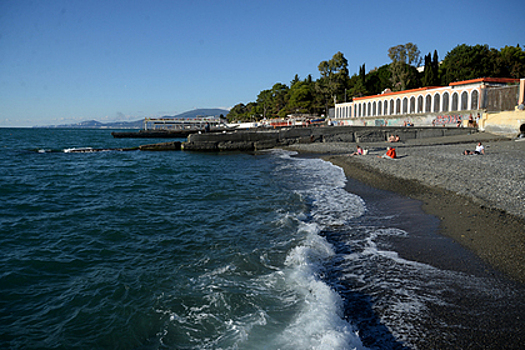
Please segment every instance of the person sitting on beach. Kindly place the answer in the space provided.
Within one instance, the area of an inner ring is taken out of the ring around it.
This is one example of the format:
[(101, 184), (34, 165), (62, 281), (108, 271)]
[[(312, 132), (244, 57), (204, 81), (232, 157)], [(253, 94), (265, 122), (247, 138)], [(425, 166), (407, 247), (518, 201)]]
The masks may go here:
[(395, 159), (396, 157), (396, 152), (395, 148), (389, 147), (388, 146), (386, 153), (382, 156), (376, 156), (379, 158), (391, 159)]
[(485, 154), (484, 147), (481, 142), (478, 142), (478, 144), (475, 149), (474, 154), (480, 155), (484, 155)]
[(355, 152), (351, 154), (350, 155), (350, 156), (359, 155), (363, 155), (364, 153), (363, 149), (358, 145), (357, 144), (357, 148), (356, 152)]
[(398, 142), (400, 141), (400, 137), (397, 135), (393, 136), (395, 135), (390, 135), (388, 141), (388, 142), (392, 143), (394, 142)]
[(462, 153), (465, 155), (483, 155), (485, 154), (484, 147), (481, 142), (478, 142), (478, 146), (477, 144), (475, 151), (466, 150)]

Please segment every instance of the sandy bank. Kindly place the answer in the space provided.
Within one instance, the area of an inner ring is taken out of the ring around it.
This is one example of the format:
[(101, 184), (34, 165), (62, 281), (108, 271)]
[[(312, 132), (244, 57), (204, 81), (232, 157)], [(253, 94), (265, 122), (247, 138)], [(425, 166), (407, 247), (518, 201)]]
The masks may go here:
[[(380, 159), (375, 156), (384, 154), (387, 143), (364, 144), (360, 145), (369, 151), (369, 155), (349, 157), (347, 154), (354, 151), (356, 145), (351, 143), (318, 143), (295, 145), (289, 148), (301, 152), (317, 153), (333, 163), (342, 167), (348, 176), (377, 188), (396, 192), (421, 201), (425, 212), (441, 219), (440, 233), (453, 239), (469, 249), (494, 267), (525, 284), (525, 142), (519, 142), (484, 133), (478, 134), (422, 140), (415, 140), (395, 145), (399, 159), (395, 160)], [(482, 141), (486, 148), (486, 156), (463, 156), (464, 149), (473, 149), (478, 141)]]

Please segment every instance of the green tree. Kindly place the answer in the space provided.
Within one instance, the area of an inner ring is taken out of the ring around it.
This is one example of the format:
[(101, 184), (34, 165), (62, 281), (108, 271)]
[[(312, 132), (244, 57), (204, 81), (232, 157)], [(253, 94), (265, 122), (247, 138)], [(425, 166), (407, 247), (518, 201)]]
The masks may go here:
[(452, 82), (487, 77), (501, 76), (497, 68), (497, 60), (498, 56), (497, 51), (491, 50), (488, 45), (479, 45), (471, 46), (464, 44), (457, 46), (446, 55), (442, 64), (442, 84), (447, 85)]
[(365, 84), (367, 92), (368, 93), (373, 95), (382, 93), (386, 89), (392, 89), (391, 80), (391, 74), (389, 64), (376, 68), (369, 72), (366, 76)]
[(245, 121), (255, 121), (261, 119), (258, 117), (257, 104), (256, 102), (251, 102), (247, 104), (245, 109), (244, 118)]
[(290, 83), (290, 87), (293, 87), (293, 85), (299, 82), (300, 82), (299, 76), (297, 73), (294, 78)]
[(282, 117), (286, 117), (286, 109), (285, 109), (288, 97), (288, 93), (289, 89), (287, 85), (280, 83), (275, 83), (271, 90), (272, 102), (272, 115)]
[(365, 85), (362, 80), (362, 79), (358, 78), (356, 82), (352, 89), (351, 88), (351, 93), (353, 97), (359, 97), (363, 96), (368, 95), (368, 92)]
[(518, 46), (506, 46), (500, 50), (500, 56), (499, 63), (501, 71), (501, 75), (504, 77), (519, 78), (525, 77), (525, 51)]
[(270, 112), (273, 108), (273, 100), (272, 91), (270, 90), (264, 90), (259, 93), (259, 94), (256, 101), (257, 105), (257, 113), (260, 117), (265, 118), (267, 117)]
[(414, 66), (418, 67), (421, 62), (420, 52), (416, 45), (410, 42), (404, 45), (399, 45), (392, 47), (388, 50), (388, 56), (392, 61), (390, 65), (392, 83), (394, 90), (399, 91), (405, 90), (409, 87), (411, 82), (413, 83), (417, 78), (417, 71)]
[(362, 66), (360, 66), (359, 73), (359, 77), (364, 85), (366, 81), (366, 70), (364, 62)]
[(439, 63), (437, 63), (437, 51), (434, 51), (434, 60), (430, 53), (424, 57), (424, 70), (422, 80), (421, 82), (422, 86), (436, 86), (439, 84), (438, 71)]
[(289, 94), (289, 98), (287, 106), (287, 110), (292, 113), (296, 113), (307, 114), (311, 113), (312, 106), (313, 100), (312, 88), (311, 84), (306, 81), (299, 81), (294, 84), (290, 89)]
[(239, 103), (232, 108), (231, 109), (227, 115), (227, 118), (229, 122), (235, 121), (236, 120), (240, 120), (244, 119), (244, 115), (246, 107), (243, 103)]
[(440, 82), (439, 73), (439, 65), (440, 67), (437, 50), (434, 50), (434, 52), (431, 64), (433, 72), (433, 76), (434, 80), (431, 83), (432, 86), (438, 86)]
[(344, 91), (347, 86), (349, 77), (348, 66), (348, 62), (341, 52), (337, 52), (330, 61), (322, 61), (318, 66), (321, 76), (315, 90), (323, 96), (326, 115), (330, 106), (333, 106), (333, 101), (337, 100), (341, 101), (344, 97)]

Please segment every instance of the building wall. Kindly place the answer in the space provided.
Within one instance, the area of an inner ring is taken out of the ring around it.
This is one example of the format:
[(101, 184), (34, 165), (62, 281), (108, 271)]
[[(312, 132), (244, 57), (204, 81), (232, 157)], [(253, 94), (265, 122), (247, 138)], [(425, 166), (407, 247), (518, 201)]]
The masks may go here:
[(399, 92), (389, 92), (379, 95), (356, 98), (352, 102), (336, 104), (335, 121), (342, 125), (361, 125), (373, 123), (383, 125), (401, 125), (408, 121), (419, 125), (456, 124), (459, 119), (463, 121), (471, 115), (482, 117), (483, 96), (482, 89), (488, 86), (497, 85), (504, 85), (511, 82), (519, 81), (514, 79), (484, 78), (468, 81), (452, 83), (445, 87), (429, 87)]
[(520, 134), (522, 129), (525, 128), (525, 111), (516, 109), (515, 111), (509, 111), (494, 113), (487, 113), (480, 123), (480, 130), (482, 130), (493, 134), (504, 135), (511, 137), (514, 137)]

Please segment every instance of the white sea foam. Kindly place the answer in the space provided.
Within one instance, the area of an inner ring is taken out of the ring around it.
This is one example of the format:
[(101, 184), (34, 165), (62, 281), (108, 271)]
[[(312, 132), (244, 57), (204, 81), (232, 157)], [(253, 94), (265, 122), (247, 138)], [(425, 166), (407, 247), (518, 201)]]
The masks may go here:
[(67, 148), (63, 150), (65, 154), (66, 153), (83, 153), (92, 152), (94, 151), (92, 147), (82, 147), (80, 148)]
[(275, 346), (282, 349), (364, 349), (355, 328), (349, 323), (343, 319), (343, 304), (339, 295), (320, 279), (323, 262), (334, 255), (333, 247), (324, 238), (319, 235), (319, 225), (313, 223), (303, 225), (300, 230), (305, 234), (303, 243), (292, 250), (287, 257), (285, 263), (286, 267), (285, 272), (287, 284), (300, 298), (299, 310), (293, 320), (277, 338)]
[(291, 188), (310, 204), (309, 220), (303, 221), (298, 230), (298, 234), (301, 238), (301, 243), (291, 250), (286, 258), (284, 276), (287, 285), (298, 297), (298, 310), (292, 321), (276, 339), (275, 348), (284, 349), (364, 349), (354, 326), (344, 319), (343, 311), (344, 307), (341, 297), (322, 280), (323, 267), (335, 254), (333, 247), (320, 233), (324, 229), (330, 226), (344, 225), (348, 219), (363, 215), (366, 209), (364, 202), (361, 198), (348, 192), (344, 188), (346, 184), (346, 177), (342, 169), (320, 159), (291, 158), (289, 153), (284, 152), (279, 155), (286, 160), (276, 171), (281, 176), (291, 176), (293, 180), (286, 183), (294, 183), (295, 187)]

